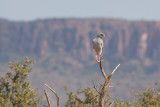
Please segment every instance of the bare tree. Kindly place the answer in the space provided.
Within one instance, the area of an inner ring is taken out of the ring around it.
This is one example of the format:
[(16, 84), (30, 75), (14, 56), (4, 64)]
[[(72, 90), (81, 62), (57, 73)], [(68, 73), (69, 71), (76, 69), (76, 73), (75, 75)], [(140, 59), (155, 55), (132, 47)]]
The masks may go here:
[[(102, 60), (98, 61), (100, 62), (97, 61), (99, 65), (100, 69), (105, 80), (104, 84), (102, 84), (102, 87), (99, 91), (97, 88), (94, 81), (93, 82), (94, 87), (97, 92), (98, 92), (99, 96), (99, 107), (104, 107), (105, 105), (105, 96), (109, 88), (109, 84), (112, 76), (117, 69), (120, 65), (119, 63), (114, 70), (113, 69), (112, 73), (107, 76), (106, 75), (102, 66)], [(114, 103), (111, 104), (107, 106), (110, 106)]]
[[(97, 61), (99, 65), (101, 72), (105, 80), (104, 84), (101, 84), (102, 87), (98, 90), (96, 86), (94, 80), (93, 83), (94, 87), (97, 92), (98, 92), (99, 96), (99, 107), (105, 107), (105, 96), (110, 86), (109, 85), (111, 78), (114, 73), (120, 65), (119, 63), (115, 68), (111, 73), (111, 75), (110, 73), (107, 77), (102, 66), (102, 61), (100, 58), (100, 61)], [(57, 107), (59, 107), (59, 97), (55, 91), (50, 87), (46, 84), (44, 85), (51, 90), (55, 95), (57, 99)], [(44, 90), (45, 94), (49, 107), (51, 107), (51, 105), (47, 94), (46, 90)], [(107, 106), (110, 107), (113, 105), (113, 101), (112, 103)]]

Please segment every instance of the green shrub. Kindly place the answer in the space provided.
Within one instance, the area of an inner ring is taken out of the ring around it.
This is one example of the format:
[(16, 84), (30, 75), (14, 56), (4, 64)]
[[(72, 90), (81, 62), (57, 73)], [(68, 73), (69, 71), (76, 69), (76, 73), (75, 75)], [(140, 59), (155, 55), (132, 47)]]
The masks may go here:
[(9, 68), (13, 71), (5, 73), (5, 76), (0, 78), (0, 106), (3, 107), (34, 107), (38, 106), (38, 105), (41, 100), (41, 96), (39, 96), (36, 89), (31, 89), (30, 82), (25, 81), (27, 77), (29, 72), (31, 72), (32, 68), (28, 66), (32, 63), (34, 63), (34, 61), (30, 61), (29, 58), (26, 57), (24, 62), (22, 66), (19, 62), (20, 61), (17, 61), (14, 63), (9, 62), (8, 64)]

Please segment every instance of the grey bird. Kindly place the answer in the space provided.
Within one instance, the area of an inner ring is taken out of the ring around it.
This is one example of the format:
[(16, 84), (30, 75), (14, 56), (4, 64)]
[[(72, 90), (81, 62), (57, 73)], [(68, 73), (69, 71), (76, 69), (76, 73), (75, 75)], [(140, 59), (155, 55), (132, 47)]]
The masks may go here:
[[(100, 62), (102, 54), (103, 44), (103, 38), (106, 36), (102, 33), (101, 33), (99, 34), (98, 34), (96, 38), (94, 38), (92, 42), (93, 48), (94, 49), (96, 54), (95, 57), (96, 61), (99, 62)], [(98, 57), (98, 58), (97, 59), (97, 57)]]

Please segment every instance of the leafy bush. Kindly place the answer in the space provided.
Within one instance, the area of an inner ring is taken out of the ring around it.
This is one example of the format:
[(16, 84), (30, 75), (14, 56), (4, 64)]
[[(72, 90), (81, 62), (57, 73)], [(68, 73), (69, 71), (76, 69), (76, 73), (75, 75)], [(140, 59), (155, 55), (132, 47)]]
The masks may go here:
[[(86, 88), (82, 90), (83, 89), (78, 89), (77, 92), (73, 93), (74, 92), (68, 92), (68, 90), (65, 86), (66, 93), (68, 97), (68, 98), (65, 104), (65, 107), (99, 107), (99, 94), (94, 90), (90, 87), (86, 87)], [(106, 106), (112, 103), (111, 97), (108, 93), (107, 95), (107, 99), (105, 99), (105, 104)]]
[(34, 107), (38, 106), (38, 105), (41, 100), (41, 96), (39, 96), (36, 89), (31, 89), (30, 84), (31, 86), (30, 82), (25, 81), (25, 80), (27, 77), (29, 72), (31, 72), (32, 68), (28, 66), (32, 63), (34, 63), (34, 61), (30, 61), (29, 58), (26, 57), (23, 65), (20, 64), (19, 61), (17, 61), (14, 63), (9, 62), (8, 67), (13, 71), (11, 72), (7, 72), (5, 75), (5, 77), (1, 77), (0, 80), (0, 106), (3, 107)]
[(160, 89), (157, 90), (157, 91), (152, 87), (148, 88), (146, 91), (140, 90), (138, 93), (138, 91), (135, 93), (132, 94), (137, 97), (136, 98), (134, 101), (134, 106), (137, 107), (160, 107)]
[[(130, 102), (126, 101), (115, 101), (113, 105), (113, 99), (112, 101), (111, 96), (108, 92), (107, 94), (105, 102), (105, 107), (107, 107), (112, 104), (112, 106), (113, 107), (160, 107), (160, 89), (156, 90), (152, 87), (151, 87), (146, 90), (147, 91), (143, 90), (137, 91), (132, 91), (132, 95), (136, 97), (135, 98), (134, 101)], [(83, 90), (80, 90), (80, 89), (76, 92), (75, 93), (71, 92), (68, 92), (67, 88), (64, 89), (66, 89), (66, 93), (68, 97), (67, 101), (66, 102), (65, 107), (99, 107), (98, 103), (99, 101), (99, 96), (97, 92), (96, 91), (89, 87), (88, 87)]]

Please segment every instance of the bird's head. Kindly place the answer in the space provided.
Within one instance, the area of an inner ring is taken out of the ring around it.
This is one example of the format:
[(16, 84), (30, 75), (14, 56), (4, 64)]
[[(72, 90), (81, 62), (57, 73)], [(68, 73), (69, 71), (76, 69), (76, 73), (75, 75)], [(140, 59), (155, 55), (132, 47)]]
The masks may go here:
[(101, 33), (97, 35), (97, 37), (104, 38), (106, 36), (102, 33)]

